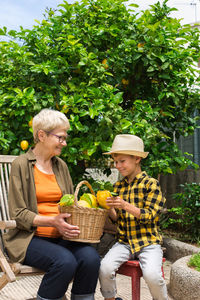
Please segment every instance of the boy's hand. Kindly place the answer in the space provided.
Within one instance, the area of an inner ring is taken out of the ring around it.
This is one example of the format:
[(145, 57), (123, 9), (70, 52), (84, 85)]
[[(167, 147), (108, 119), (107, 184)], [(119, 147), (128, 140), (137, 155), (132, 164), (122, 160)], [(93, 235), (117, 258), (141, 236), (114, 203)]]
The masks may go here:
[(122, 199), (118, 196), (116, 197), (108, 197), (106, 201), (107, 205), (111, 208), (110, 211), (110, 215), (113, 220), (116, 220), (117, 218), (117, 214), (114, 215), (113, 210), (116, 209), (122, 209), (133, 215), (135, 217), (139, 219), (141, 214), (141, 212), (140, 208), (137, 207), (130, 203), (129, 203)]
[(106, 201), (106, 203), (109, 207), (113, 208), (124, 209), (125, 207), (126, 202), (118, 196), (116, 197), (108, 197)]

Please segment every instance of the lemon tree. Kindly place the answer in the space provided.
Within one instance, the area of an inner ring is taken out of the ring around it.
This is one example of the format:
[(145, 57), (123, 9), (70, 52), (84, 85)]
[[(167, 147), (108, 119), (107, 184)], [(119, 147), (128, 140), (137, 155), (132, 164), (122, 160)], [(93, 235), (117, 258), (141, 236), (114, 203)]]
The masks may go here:
[(109, 160), (101, 154), (109, 149), (116, 134), (129, 133), (138, 135), (144, 139), (146, 150), (151, 152), (144, 164), (148, 172), (155, 176), (159, 173), (174, 173), (180, 169), (184, 169), (193, 163), (181, 153), (174, 142), (174, 137), (186, 136), (193, 133), (197, 122), (194, 112), (199, 106), (199, 71), (196, 67), (199, 57), (199, 31), (187, 25), (181, 26), (180, 21), (169, 16), (172, 9), (167, 6), (167, 1), (156, 4), (139, 16), (135, 11), (135, 5), (126, 7), (121, 0), (85, 0), (69, 5), (66, 0), (55, 10), (47, 9), (43, 21), (36, 23), (33, 28), (7, 31), (5, 27), (0, 28), (1, 39), (0, 44), (0, 153), (5, 154), (19, 154), (24, 152), (20, 146), (20, 141), (25, 140), (29, 143), (29, 147), (33, 145), (31, 122), (33, 116), (43, 108), (50, 107), (62, 111), (69, 119), (71, 125), (70, 136), (67, 147), (62, 154), (63, 159), (67, 161), (75, 183), (81, 179), (87, 166), (100, 167), (109, 173)]

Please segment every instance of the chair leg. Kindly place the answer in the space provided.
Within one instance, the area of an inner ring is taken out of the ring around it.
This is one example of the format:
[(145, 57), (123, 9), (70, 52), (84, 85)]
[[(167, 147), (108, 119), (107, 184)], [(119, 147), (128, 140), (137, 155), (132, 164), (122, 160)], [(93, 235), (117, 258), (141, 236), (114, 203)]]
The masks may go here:
[(164, 280), (165, 278), (164, 273), (163, 264), (161, 268), (162, 272), (162, 276)]
[[(12, 282), (16, 281), (16, 277), (9, 264), (3, 253), (0, 248), (0, 269), (2, 270), (6, 277), (8, 282)], [(2, 275), (2, 285), (5, 280), (4, 275)], [(4, 285), (5, 287), (5, 284)]]
[(7, 283), (9, 283), (9, 281), (6, 274), (3, 274), (0, 279), (0, 290), (4, 288)]
[(132, 286), (132, 300), (140, 300), (140, 277), (141, 277), (136, 271), (134, 275), (135, 276), (131, 276)]

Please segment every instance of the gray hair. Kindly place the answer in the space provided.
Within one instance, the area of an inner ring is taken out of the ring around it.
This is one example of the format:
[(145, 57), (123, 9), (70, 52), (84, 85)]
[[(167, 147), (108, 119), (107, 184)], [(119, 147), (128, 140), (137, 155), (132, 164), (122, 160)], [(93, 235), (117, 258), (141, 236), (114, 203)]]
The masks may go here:
[(68, 118), (65, 115), (65, 114), (59, 111), (51, 109), (42, 109), (38, 114), (34, 116), (32, 124), (33, 131), (34, 141), (36, 144), (39, 140), (38, 139), (38, 131), (41, 130), (45, 131), (46, 132), (50, 132), (57, 128), (61, 127), (67, 130), (69, 130), (70, 126)]

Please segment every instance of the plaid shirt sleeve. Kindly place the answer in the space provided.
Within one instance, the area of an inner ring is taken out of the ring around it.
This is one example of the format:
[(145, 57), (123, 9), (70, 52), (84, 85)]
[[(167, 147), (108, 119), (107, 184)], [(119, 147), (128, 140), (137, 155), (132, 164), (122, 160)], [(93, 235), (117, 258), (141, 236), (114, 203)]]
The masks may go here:
[(159, 182), (155, 179), (151, 178), (147, 184), (146, 183), (146, 188), (143, 190), (145, 191), (144, 198), (144, 208), (141, 208), (140, 222), (147, 223), (152, 221), (157, 215), (161, 210), (163, 207), (165, 202), (165, 198), (162, 195)]

